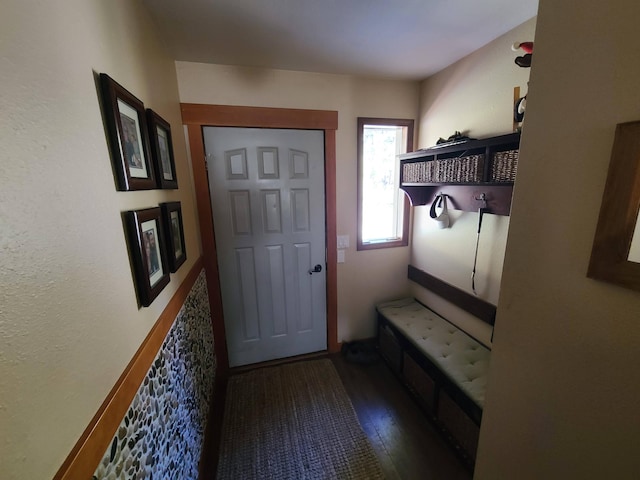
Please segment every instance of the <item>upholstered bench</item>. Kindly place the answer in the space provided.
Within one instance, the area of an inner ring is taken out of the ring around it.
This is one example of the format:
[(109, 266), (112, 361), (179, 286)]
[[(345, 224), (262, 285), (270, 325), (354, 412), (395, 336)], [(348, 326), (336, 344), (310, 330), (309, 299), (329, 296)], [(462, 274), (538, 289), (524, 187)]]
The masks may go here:
[(379, 323), (378, 335), (380, 352), (392, 368), (415, 395), (427, 412), (447, 434), (470, 464), (474, 463), (487, 381), (487, 374), (490, 358), (490, 350), (454, 325), (412, 298), (378, 304), (377, 308)]
[(382, 315), (404, 335), (409, 341), (444, 373), (450, 380), (461, 388), (479, 407), (483, 408), (490, 354), (490, 350), (451, 323), (413, 299), (408, 298), (378, 305), (377, 310)]

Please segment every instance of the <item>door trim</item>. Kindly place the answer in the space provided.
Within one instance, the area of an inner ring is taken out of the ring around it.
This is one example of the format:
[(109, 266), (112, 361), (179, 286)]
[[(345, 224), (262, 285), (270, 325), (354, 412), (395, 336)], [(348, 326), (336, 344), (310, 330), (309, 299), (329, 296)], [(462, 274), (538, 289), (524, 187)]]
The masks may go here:
[(225, 127), (307, 129), (324, 130), (325, 167), (325, 209), (326, 213), (327, 283), (327, 348), (330, 353), (337, 353), (340, 348), (337, 337), (337, 230), (336, 207), (336, 132), (338, 125), (338, 111), (333, 111), (199, 104), (181, 103), (182, 123), (187, 126), (190, 150), (204, 261), (211, 304), (212, 322), (219, 369), (225, 377), (229, 368), (219, 275), (208, 181), (206, 170), (203, 131), (204, 126)]

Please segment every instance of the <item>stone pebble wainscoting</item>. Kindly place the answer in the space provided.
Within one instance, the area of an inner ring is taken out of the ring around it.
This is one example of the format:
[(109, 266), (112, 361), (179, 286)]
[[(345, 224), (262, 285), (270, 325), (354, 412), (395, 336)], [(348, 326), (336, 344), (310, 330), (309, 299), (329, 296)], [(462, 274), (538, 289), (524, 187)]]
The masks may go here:
[(210, 403), (216, 365), (205, 275), (203, 270), (200, 274), (165, 339), (153, 363), (93, 476), (93, 480), (170, 479), (198, 479), (198, 468)]

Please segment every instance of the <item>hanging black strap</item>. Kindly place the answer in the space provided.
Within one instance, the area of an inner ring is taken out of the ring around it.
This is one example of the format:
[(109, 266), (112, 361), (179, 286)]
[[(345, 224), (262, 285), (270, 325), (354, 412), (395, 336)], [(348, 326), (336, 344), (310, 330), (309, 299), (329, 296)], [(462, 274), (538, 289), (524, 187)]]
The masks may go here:
[(480, 236), (481, 229), (483, 216), (487, 208), (480, 208), (478, 212), (479, 216), (478, 221), (477, 234), (475, 252), (473, 267), (472, 274), (472, 290), (475, 295), (478, 295), (475, 287), (475, 279), (478, 251)]
[(480, 236), (480, 232), (478, 229), (476, 244), (474, 261), (472, 273), (472, 290), (475, 295), (477, 295), (475, 284), (476, 265), (477, 263), (478, 249)]

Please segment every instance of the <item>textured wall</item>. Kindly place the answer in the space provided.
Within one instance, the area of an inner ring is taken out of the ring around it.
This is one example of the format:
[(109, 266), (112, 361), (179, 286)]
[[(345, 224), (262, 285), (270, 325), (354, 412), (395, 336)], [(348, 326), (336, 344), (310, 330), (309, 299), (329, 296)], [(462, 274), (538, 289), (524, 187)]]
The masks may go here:
[(640, 46), (637, 41), (640, 4), (637, 0), (582, 1), (577, 9), (575, 3), (541, 0), (520, 164), (510, 224), (484, 416), (475, 475), (477, 479), (640, 479), (640, 415), (638, 411), (640, 388), (638, 369), (640, 362), (640, 293), (586, 278), (586, 275), (612, 148), (616, 123), (640, 120)]
[[(515, 66), (514, 59), (519, 53), (511, 51), (513, 42), (533, 40), (535, 28), (535, 17), (423, 82), (421, 87), (419, 147), (433, 146), (439, 137), (446, 138), (456, 130), (466, 132), (470, 137), (481, 138), (512, 132), (513, 104), (513, 88), (520, 85), (523, 96), (527, 91), (527, 82), (530, 70)], [(473, 267), (478, 219), (478, 213), (453, 211), (451, 228), (442, 230), (429, 217), (429, 206), (415, 207), (411, 257), (411, 263), (454, 285), (471, 293), (471, 274)], [(502, 270), (509, 220), (506, 216), (485, 215), (479, 245), (476, 281), (477, 296), (497, 305), (500, 290)], [(491, 327), (418, 286), (412, 285), (413, 294), (485, 344), (490, 345)]]
[[(0, 17), (0, 285), (0, 443), (2, 479), (52, 478), (199, 255), (198, 234), (184, 139), (182, 135), (175, 65), (166, 53), (146, 11), (134, 0), (67, 0), (63, 2), (5, 0)], [(124, 192), (116, 191), (93, 72), (106, 72), (172, 124), (179, 190)], [(181, 201), (188, 259), (150, 308), (138, 309), (120, 211), (155, 206), (164, 201)]]
[(198, 470), (216, 370), (210, 312), (204, 270), (198, 278), (170, 330), (93, 477), (95, 480), (110, 479), (152, 478), (189, 480), (198, 478)]
[(375, 322), (374, 305), (380, 301), (398, 298), (409, 293), (406, 271), (409, 255), (409, 247), (356, 252), (357, 223), (356, 217), (357, 179), (356, 134), (358, 116), (377, 117), (417, 118), (419, 84), (415, 82), (367, 79), (348, 76), (248, 68), (176, 61), (181, 102), (195, 103), (334, 110), (338, 111), (339, 124), (336, 136), (337, 172), (337, 235), (350, 235), (350, 247), (346, 252), (346, 263), (338, 265), (338, 319), (339, 341), (371, 337), (375, 334)]

